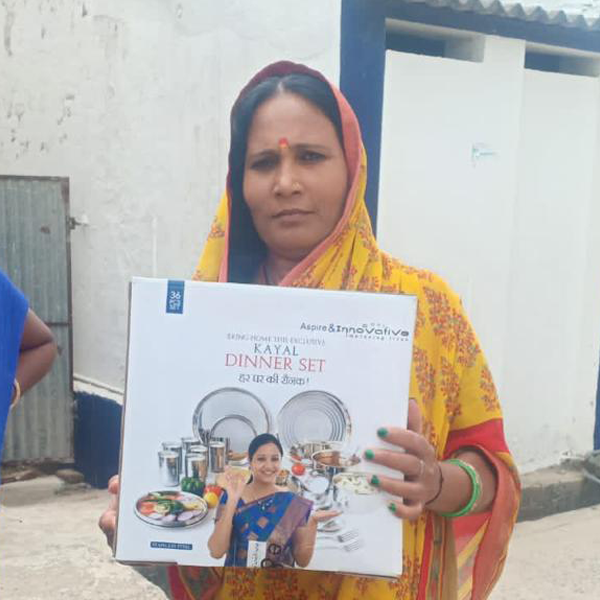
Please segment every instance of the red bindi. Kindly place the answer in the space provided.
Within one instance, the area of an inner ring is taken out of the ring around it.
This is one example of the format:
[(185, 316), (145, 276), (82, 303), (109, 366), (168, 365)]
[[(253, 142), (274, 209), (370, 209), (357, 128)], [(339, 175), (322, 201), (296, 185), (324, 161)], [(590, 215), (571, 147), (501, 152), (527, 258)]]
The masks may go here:
[(289, 147), (289, 143), (287, 138), (286, 137), (282, 137), (281, 139), (280, 137), (278, 144), (280, 149), (288, 149)]

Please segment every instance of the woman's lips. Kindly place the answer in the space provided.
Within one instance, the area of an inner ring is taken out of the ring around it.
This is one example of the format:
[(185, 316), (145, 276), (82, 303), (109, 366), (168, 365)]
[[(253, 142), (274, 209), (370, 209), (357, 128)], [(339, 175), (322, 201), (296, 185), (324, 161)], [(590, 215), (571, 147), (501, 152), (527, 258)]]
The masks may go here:
[(275, 219), (289, 218), (306, 216), (312, 214), (312, 211), (310, 211), (299, 209), (285, 209), (275, 214), (273, 217)]

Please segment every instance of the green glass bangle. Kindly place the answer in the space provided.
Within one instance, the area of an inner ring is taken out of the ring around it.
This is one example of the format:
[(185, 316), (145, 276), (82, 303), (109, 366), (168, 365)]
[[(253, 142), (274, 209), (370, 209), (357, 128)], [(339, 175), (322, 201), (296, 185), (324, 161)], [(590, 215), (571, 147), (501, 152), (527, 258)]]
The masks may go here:
[(471, 497), (466, 505), (460, 510), (453, 512), (439, 512), (440, 515), (446, 518), (455, 518), (467, 515), (471, 512), (479, 499), (481, 495), (481, 484), (479, 475), (473, 466), (459, 459), (448, 459), (446, 463), (454, 464), (464, 470), (470, 478), (472, 486), (472, 492)]

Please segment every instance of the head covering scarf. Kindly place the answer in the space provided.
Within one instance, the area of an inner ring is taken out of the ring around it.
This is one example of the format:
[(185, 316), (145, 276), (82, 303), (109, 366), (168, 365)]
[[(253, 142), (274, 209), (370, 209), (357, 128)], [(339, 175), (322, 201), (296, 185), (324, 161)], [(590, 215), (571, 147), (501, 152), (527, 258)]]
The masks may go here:
[(28, 302), (21, 293), (0, 270), (0, 456), (2, 451), (5, 428), (13, 392), (13, 383), (15, 375), (23, 330), (28, 308)]
[[(330, 235), (284, 277), (279, 285), (297, 287), (413, 294), (419, 298), (414, 345), (410, 392), (417, 401), (423, 417), (423, 434), (435, 448), (439, 460), (447, 459), (465, 447), (476, 448), (486, 456), (496, 473), (497, 493), (490, 512), (451, 520), (425, 510), (416, 522), (398, 521), (397, 535), (403, 535), (403, 555), (402, 574), (398, 579), (384, 580), (322, 572), (291, 570), (216, 569), (183, 567), (171, 569), (172, 593), (177, 600), (208, 600), (212, 598), (268, 599), (421, 600), (479, 600), (487, 597), (502, 570), (519, 503), (519, 482), (517, 472), (504, 439), (501, 409), (491, 375), (478, 341), (457, 296), (444, 281), (430, 272), (409, 267), (381, 251), (374, 237), (365, 203), (366, 157), (356, 116), (341, 92), (329, 83), (337, 100), (342, 120), (343, 142), (349, 177), (349, 189), (342, 218)], [(220, 204), (194, 277), (203, 281), (228, 281), (228, 249), (237, 232), (230, 229), (231, 181), (228, 177), (228, 186)], [(293, 73), (305, 73), (326, 81), (322, 75), (304, 66), (288, 62), (277, 62), (260, 71), (241, 92), (240, 98), (265, 78)]]

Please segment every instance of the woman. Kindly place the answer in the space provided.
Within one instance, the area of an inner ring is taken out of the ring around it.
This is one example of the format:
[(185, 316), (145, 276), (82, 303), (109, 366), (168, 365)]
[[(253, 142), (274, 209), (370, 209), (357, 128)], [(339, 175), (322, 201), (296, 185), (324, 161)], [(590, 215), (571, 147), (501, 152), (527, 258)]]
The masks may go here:
[[(387, 446), (367, 449), (364, 458), (399, 471), (399, 478), (379, 477), (371, 482), (390, 494), (389, 510), (399, 518), (398, 529), (381, 535), (403, 535), (402, 577), (391, 581), (326, 573), (277, 570), (171, 568), (170, 573), (173, 598), (187, 600), (216, 598), (341, 599), (482, 599), (488, 596), (501, 571), (519, 503), (519, 479), (504, 440), (501, 412), (491, 375), (475, 335), (458, 298), (443, 281), (431, 273), (409, 267), (378, 250), (364, 202), (366, 160), (356, 116), (341, 93), (316, 72), (303, 66), (281, 61), (259, 72), (242, 91), (232, 110), (228, 184), (195, 275), (198, 280), (244, 282), (329, 289), (414, 294), (419, 298), (412, 367), (408, 429), (384, 422), (378, 432)], [(101, 524), (109, 536), (114, 525), (114, 511), (106, 511)]]
[(318, 511), (310, 515), (312, 502), (276, 485), (276, 480), (281, 468), (283, 450), (279, 441), (275, 436), (266, 433), (258, 436), (250, 443), (248, 451), (252, 476), (249, 483), (237, 472), (231, 470), (226, 473), (225, 490), (217, 513), (215, 529), (208, 543), (209, 550), (213, 558), (220, 558), (227, 552), (225, 566), (248, 567), (249, 539), (264, 545), (261, 551), (260, 566), (279, 566), (294, 567), (296, 562), (300, 567), (306, 567), (312, 559), (318, 523), (340, 514), (334, 511)]
[(14, 286), (2, 271), (0, 271), (0, 453), (3, 446), (3, 439), (9, 410), (19, 402), (21, 395), (36, 383), (49, 371), (56, 356), (56, 348), (52, 334), (48, 328), (28, 307), (27, 301), (20, 291)]

